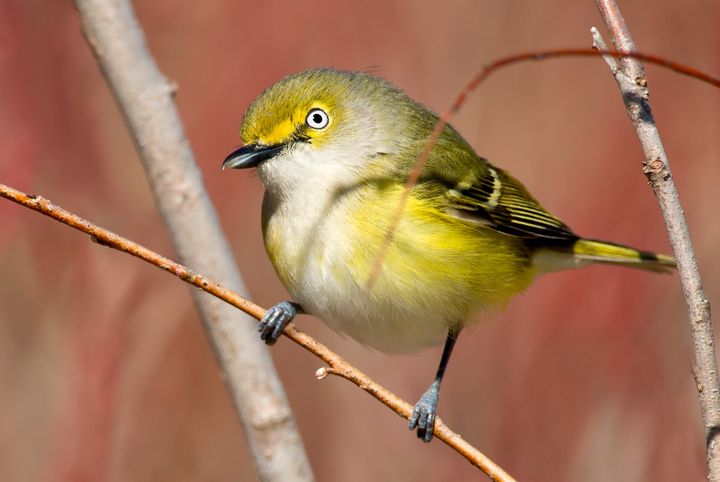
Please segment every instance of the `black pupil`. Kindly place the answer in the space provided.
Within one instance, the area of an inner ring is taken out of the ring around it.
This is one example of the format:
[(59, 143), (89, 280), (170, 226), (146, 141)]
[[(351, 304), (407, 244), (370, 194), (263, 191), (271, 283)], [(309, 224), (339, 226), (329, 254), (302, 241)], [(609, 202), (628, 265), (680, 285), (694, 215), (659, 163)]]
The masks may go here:
[(316, 112), (312, 115), (312, 119), (315, 124), (321, 124), (323, 120), (323, 118), (321, 114)]

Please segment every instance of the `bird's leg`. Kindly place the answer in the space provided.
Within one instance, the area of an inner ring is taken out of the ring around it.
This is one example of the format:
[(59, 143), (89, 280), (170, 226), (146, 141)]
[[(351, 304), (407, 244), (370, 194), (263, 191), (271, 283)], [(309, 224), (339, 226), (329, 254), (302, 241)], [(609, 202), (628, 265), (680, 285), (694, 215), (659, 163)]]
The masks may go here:
[(451, 330), (448, 334), (444, 347), (440, 362), (435, 379), (428, 390), (422, 395), (420, 399), (415, 405), (408, 426), (411, 431), (417, 428), (417, 436), (427, 443), (432, 440), (439, 396), (440, 387), (444, 374), (446, 368), (459, 333), (460, 332)]
[(297, 303), (289, 301), (283, 301), (273, 306), (266, 311), (258, 325), (257, 329), (260, 334), (261, 339), (268, 345), (272, 345), (276, 343), (286, 325), (292, 321), (296, 315), (304, 313), (302, 307)]

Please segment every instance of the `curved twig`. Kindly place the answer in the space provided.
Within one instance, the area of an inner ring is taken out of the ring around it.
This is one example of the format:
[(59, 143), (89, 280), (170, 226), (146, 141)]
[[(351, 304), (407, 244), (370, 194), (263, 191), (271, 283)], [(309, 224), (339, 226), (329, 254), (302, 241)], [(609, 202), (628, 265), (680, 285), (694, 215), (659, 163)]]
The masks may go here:
[[(0, 183), (0, 196), (46, 215), (56, 220), (91, 236), (94, 242), (132, 255), (160, 268), (230, 304), (257, 319), (261, 319), (266, 310), (212, 280), (180, 264), (149, 249), (98, 226), (54, 204), (43, 197), (27, 194)], [(410, 404), (380, 385), (318, 341), (298, 329), (291, 323), (284, 329), (283, 334), (325, 362), (329, 366), (319, 370), (316, 377), (321, 378), (328, 374), (337, 375), (357, 385), (382, 403), (404, 418), (409, 419), (413, 408)], [(490, 459), (445, 425), (440, 418), (436, 418), (434, 435), (456, 451), (481, 470), (491, 479), (498, 482), (514, 482), (514, 479)]]
[(455, 99), (451, 106), (442, 114), (427, 141), (423, 150), (417, 158), (414, 166), (406, 182), (405, 188), (392, 216), (386, 234), (375, 259), (373, 268), (364, 288), (369, 292), (377, 279), (385, 256), (394, 235), (395, 230), (405, 209), (410, 193), (417, 183), (433, 148), (443, 130), (453, 116), (457, 113), (477, 87), (493, 73), (503, 68), (520, 63), (530, 61), (541, 61), (554, 58), (579, 57), (593, 57), (630, 58), (644, 61), (701, 81), (716, 87), (720, 87), (720, 78), (714, 77), (695, 68), (654, 55), (637, 52), (583, 48), (558, 49), (520, 53), (500, 58), (484, 66), (470, 81)]

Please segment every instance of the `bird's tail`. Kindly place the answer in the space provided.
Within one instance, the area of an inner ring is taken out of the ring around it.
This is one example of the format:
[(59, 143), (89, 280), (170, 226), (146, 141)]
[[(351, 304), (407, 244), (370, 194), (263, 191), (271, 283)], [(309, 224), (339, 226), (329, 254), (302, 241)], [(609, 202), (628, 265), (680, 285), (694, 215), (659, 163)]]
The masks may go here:
[(560, 248), (544, 248), (537, 252), (535, 258), (535, 264), (540, 270), (545, 272), (584, 266), (589, 264), (598, 263), (616, 265), (662, 273), (670, 273), (677, 266), (674, 257), (661, 254), (639, 250), (626, 246), (610, 242), (587, 239), (579, 239), (571, 245)]
[(676, 267), (676, 263), (673, 257), (652, 252), (638, 250), (633, 248), (618, 244), (602, 241), (586, 239), (580, 239), (573, 245), (573, 253), (578, 259), (599, 263), (613, 264), (663, 273), (669, 273)]

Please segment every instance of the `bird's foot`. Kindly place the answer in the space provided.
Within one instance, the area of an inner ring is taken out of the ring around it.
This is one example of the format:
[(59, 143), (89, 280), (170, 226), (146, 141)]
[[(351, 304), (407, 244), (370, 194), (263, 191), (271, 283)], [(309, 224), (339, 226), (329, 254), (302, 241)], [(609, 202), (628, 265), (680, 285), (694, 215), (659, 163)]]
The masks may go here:
[(413, 412), (409, 421), (408, 427), (411, 431), (417, 429), (417, 437), (428, 443), (432, 440), (434, 432), (434, 427), (439, 395), (439, 384), (435, 383), (422, 395), (419, 401), (415, 404)]
[(268, 345), (272, 345), (276, 343), (286, 325), (292, 321), (296, 315), (298, 311), (296, 304), (288, 301), (283, 301), (273, 306), (267, 310), (258, 325), (257, 329), (260, 334), (261, 339)]

